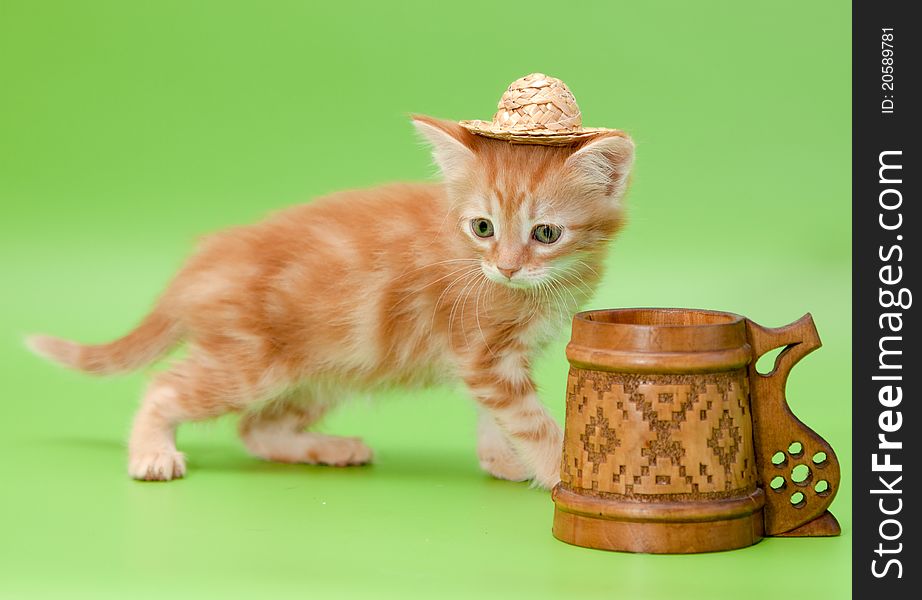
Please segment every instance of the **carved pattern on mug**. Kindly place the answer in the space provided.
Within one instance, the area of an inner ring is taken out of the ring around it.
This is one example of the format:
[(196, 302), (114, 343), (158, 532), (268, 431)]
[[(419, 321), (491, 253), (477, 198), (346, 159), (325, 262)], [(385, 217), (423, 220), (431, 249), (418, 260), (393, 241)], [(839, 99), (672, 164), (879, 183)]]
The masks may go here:
[(736, 497), (755, 491), (757, 480), (752, 435), (748, 382), (745, 369), (705, 374), (632, 374), (594, 371), (571, 368), (567, 391), (567, 436), (578, 436), (579, 440), (567, 440), (564, 445), (562, 487), (585, 495), (653, 501)]

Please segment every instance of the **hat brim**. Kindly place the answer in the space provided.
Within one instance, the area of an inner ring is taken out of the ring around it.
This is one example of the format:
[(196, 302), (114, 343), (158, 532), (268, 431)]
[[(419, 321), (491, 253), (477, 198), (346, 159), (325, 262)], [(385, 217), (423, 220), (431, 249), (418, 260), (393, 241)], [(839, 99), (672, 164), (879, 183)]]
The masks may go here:
[(458, 123), (473, 134), (490, 138), (508, 141), (513, 143), (543, 145), (567, 145), (579, 142), (603, 133), (621, 133), (621, 130), (604, 128), (581, 128), (575, 131), (565, 131), (561, 132), (549, 130), (513, 131), (496, 127), (492, 122), (476, 120), (465, 120)]

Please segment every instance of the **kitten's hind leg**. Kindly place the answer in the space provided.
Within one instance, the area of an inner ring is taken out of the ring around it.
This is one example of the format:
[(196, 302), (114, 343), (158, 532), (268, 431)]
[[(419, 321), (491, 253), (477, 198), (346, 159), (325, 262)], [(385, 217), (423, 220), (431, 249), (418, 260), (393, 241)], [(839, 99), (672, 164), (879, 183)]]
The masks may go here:
[(309, 393), (303, 389), (295, 393), (270, 402), (244, 415), (239, 426), (240, 435), (250, 453), (265, 460), (288, 463), (301, 463), (340, 466), (360, 465), (371, 462), (372, 452), (360, 438), (337, 436), (305, 431), (307, 427), (317, 422), (327, 410), (327, 405), (313, 402)]
[(184, 476), (186, 471), (185, 457), (175, 446), (175, 433), (177, 425), (185, 419), (177, 400), (178, 392), (175, 387), (163, 381), (155, 381), (150, 384), (135, 418), (129, 442), (129, 475), (136, 480), (167, 481)]
[(204, 420), (242, 409), (251, 404), (265, 399), (275, 381), (271, 381), (255, 372), (234, 371), (205, 355), (193, 355), (166, 372), (157, 375), (150, 384), (135, 418), (129, 442), (129, 473), (134, 479), (167, 481), (185, 476), (186, 470), (185, 456), (175, 446), (175, 430), (182, 422)]

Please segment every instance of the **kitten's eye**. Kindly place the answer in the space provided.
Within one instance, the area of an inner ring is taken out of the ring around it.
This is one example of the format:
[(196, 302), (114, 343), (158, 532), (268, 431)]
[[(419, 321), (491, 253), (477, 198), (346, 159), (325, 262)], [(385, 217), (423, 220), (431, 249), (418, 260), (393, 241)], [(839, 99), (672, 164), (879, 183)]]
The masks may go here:
[(488, 238), (494, 236), (494, 228), (492, 223), (490, 220), (483, 218), (479, 218), (471, 220), (471, 227), (474, 234), (481, 238)]
[(562, 232), (562, 228), (556, 225), (544, 224), (540, 224), (534, 227), (532, 235), (533, 238), (538, 241), (545, 244), (554, 244), (560, 237)]

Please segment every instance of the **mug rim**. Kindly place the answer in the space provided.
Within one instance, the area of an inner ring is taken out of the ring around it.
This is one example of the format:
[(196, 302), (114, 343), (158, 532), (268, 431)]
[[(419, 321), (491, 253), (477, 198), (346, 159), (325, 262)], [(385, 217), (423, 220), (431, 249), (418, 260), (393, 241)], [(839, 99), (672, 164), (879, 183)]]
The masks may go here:
[[(672, 328), (676, 329), (724, 327), (738, 325), (746, 318), (741, 315), (731, 312), (706, 309), (666, 307), (627, 307), (612, 309), (597, 309), (582, 311), (575, 314), (573, 319), (595, 326), (603, 326), (637, 328)], [(684, 323), (630, 322), (611, 320), (594, 319), (593, 316), (613, 316), (639, 314), (646, 313), (653, 315), (669, 316), (678, 315), (696, 315), (716, 318), (713, 322), (693, 323)]]
[(733, 313), (695, 309), (677, 309), (645, 307), (587, 311), (574, 315), (570, 341), (566, 348), (567, 357), (572, 367), (594, 370), (642, 373), (687, 373), (722, 371), (745, 367), (752, 359), (752, 348), (748, 342), (745, 317)]

